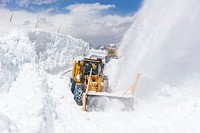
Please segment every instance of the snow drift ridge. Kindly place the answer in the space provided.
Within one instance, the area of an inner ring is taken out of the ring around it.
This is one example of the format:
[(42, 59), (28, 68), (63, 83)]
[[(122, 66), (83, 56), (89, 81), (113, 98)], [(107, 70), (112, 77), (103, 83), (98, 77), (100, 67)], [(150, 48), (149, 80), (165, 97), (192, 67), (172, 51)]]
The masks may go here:
[(33, 29), (33, 30), (30, 29), (26, 30), (22, 29), (18, 29), (13, 31), (7, 36), (0, 41), (0, 92), (5, 91), (9, 88), (11, 83), (15, 80), (18, 74), (21, 67), (26, 63), (30, 63), (39, 64), (44, 70), (51, 71), (56, 68), (58, 69), (62, 67), (70, 66), (73, 60), (79, 56), (83, 56), (84, 54), (88, 54), (89, 44), (85, 42), (80, 39), (76, 39), (70, 36), (59, 34), (51, 33), (44, 31), (37, 30)]

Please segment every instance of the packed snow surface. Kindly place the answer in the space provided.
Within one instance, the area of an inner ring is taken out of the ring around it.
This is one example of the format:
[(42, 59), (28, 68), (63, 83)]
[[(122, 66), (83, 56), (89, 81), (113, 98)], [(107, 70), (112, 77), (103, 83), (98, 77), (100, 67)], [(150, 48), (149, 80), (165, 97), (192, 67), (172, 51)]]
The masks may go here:
[(112, 59), (106, 66), (106, 72), (110, 77), (110, 85), (114, 92), (125, 89), (131, 85), (138, 71), (142, 76), (135, 94), (135, 99), (134, 110), (130, 112), (120, 112), (120, 105), (110, 103), (104, 112), (82, 112), (81, 107), (76, 105), (69, 87), (70, 73), (62, 74), (71, 68), (73, 60), (82, 58), (94, 52), (98, 55), (102, 55), (104, 51), (89, 50), (89, 44), (81, 40), (69, 36), (32, 29), (20, 29), (14, 30), (8, 35), (0, 38), (0, 133), (7, 133), (87, 133), (120, 133), (122, 132), (131, 133), (135, 132), (140, 133), (181, 133), (185, 132), (200, 133), (200, 95), (199, 91), (200, 85), (199, 80), (200, 70), (199, 57), (200, 49), (199, 45), (200, 25), (200, 4), (199, 0), (170, 0), (166, 1), (162, 0), (146, 0), (140, 10), (135, 16), (134, 22), (122, 40), (119, 51), (121, 57), (120, 60)]

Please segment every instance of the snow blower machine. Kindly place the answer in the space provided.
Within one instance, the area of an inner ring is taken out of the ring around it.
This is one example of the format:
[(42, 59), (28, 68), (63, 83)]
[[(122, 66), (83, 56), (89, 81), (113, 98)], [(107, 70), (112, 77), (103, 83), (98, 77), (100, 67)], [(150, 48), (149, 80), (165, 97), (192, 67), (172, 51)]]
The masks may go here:
[[(76, 101), (77, 105), (82, 106), (82, 110), (85, 111), (99, 111), (104, 110), (107, 106), (108, 101), (119, 100), (120, 103), (123, 103), (123, 107), (124, 106), (122, 110), (132, 110), (133, 108), (133, 103), (134, 97), (133, 99), (133, 94), (138, 82), (140, 73), (138, 74), (135, 81), (133, 85), (125, 91), (122, 95), (111, 93), (111, 91), (109, 87), (108, 76), (104, 75), (104, 64), (100, 58), (96, 59), (85, 58), (82, 60), (74, 61), (74, 64), (72, 70), (71, 83), (70, 81), (71, 87), (70, 87), (72, 94), (73, 92), (75, 103)], [(126, 93), (130, 90), (132, 94), (131, 96), (126, 96)]]
[(108, 48), (106, 52), (105, 61), (107, 63), (112, 59), (118, 59), (117, 51), (116, 48)]

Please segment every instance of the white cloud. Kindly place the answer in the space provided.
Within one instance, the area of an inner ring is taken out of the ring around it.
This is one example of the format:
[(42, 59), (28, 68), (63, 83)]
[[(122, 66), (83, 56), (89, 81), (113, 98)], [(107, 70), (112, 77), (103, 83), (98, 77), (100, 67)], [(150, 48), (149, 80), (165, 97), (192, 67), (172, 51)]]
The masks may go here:
[(22, 7), (26, 7), (32, 2), (29, 0), (16, 0), (16, 4)]
[[(36, 5), (50, 4), (51, 4), (58, 1), (59, 0), (16, 0), (16, 4), (22, 7), (29, 7), (27, 6), (33, 4)], [(6, 1), (11, 1), (9, 0), (3, 0)]]
[(7, 4), (8, 3), (12, 0), (1, 0), (0, 3), (0, 7), (5, 7)]
[[(132, 21), (132, 17), (128, 16), (122, 17), (123, 16), (111, 15), (104, 15), (103, 16), (102, 11), (115, 7), (115, 5), (102, 5), (98, 3), (93, 3), (95, 4), (74, 4), (67, 7), (65, 8), (69, 10), (70, 10), (70, 14), (67, 15), (65, 19), (65, 24), (63, 24), (63, 28), (68, 30), (64, 30), (63, 32), (67, 31), (72, 33), (76, 36), (83, 38), (90, 41), (91, 42), (96, 44), (109, 43), (114, 43), (119, 42), (124, 33), (130, 25), (123, 25), (126, 23), (131, 23)], [(65, 25), (67, 21), (68, 25)], [(121, 25), (121, 27), (118, 26)], [(78, 28), (75, 27), (80, 27)]]
[(95, 11), (97, 12), (103, 10), (109, 9), (111, 8), (115, 8), (115, 5), (107, 4), (109, 5), (102, 5), (99, 3), (95, 3), (93, 4), (74, 4), (70, 5), (67, 7), (66, 8), (66, 9), (71, 11), (73, 13), (79, 12), (80, 13), (91, 12), (95, 12)]
[(1, 0), (0, 3), (7, 3), (11, 2), (11, 0)]
[(59, 1), (57, 0), (37, 0), (33, 1), (33, 4), (40, 5), (45, 4), (49, 4)]
[[(69, 34), (75, 37), (83, 39), (95, 45), (103, 44), (108, 43), (118, 43), (121, 39), (123, 35), (129, 27), (133, 20), (133, 16), (106, 15), (102, 14), (102, 11), (115, 7), (114, 5), (102, 5), (98, 3), (93, 4), (74, 4), (67, 7), (70, 12), (66, 14), (60, 14), (54, 15), (46, 14), (49, 10), (39, 13), (39, 21), (38, 28), (43, 29), (50, 31), (56, 32), (60, 26), (60, 32), (65, 34)], [(0, 11), (3, 15), (0, 21), (0, 25), (7, 25), (0, 28), (0, 30), (8, 31), (2, 28), (7, 27), (11, 27), (10, 29), (17, 27), (34, 28), (36, 23), (38, 14), (30, 13), (23, 11), (18, 11), (14, 12), (13, 19), (12, 23), (8, 23), (11, 14), (12, 13), (5, 9), (0, 9)]]
[(7, 5), (5, 4), (1, 4), (0, 2), (0, 7), (5, 7)]

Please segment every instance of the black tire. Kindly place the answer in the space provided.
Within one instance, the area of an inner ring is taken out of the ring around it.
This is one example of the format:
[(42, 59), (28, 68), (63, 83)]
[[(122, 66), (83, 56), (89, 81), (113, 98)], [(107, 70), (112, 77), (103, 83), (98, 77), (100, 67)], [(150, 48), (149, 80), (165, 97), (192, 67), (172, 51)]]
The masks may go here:
[(107, 64), (110, 60), (110, 57), (109, 56), (105, 56), (105, 61)]
[(77, 105), (82, 106), (82, 94), (84, 93), (85, 89), (84, 84), (77, 84), (76, 86), (75, 84), (74, 97), (75, 102), (76, 100)]
[(70, 87), (72, 94), (74, 94), (75, 84), (75, 82), (72, 78), (71, 80), (71, 87)]

